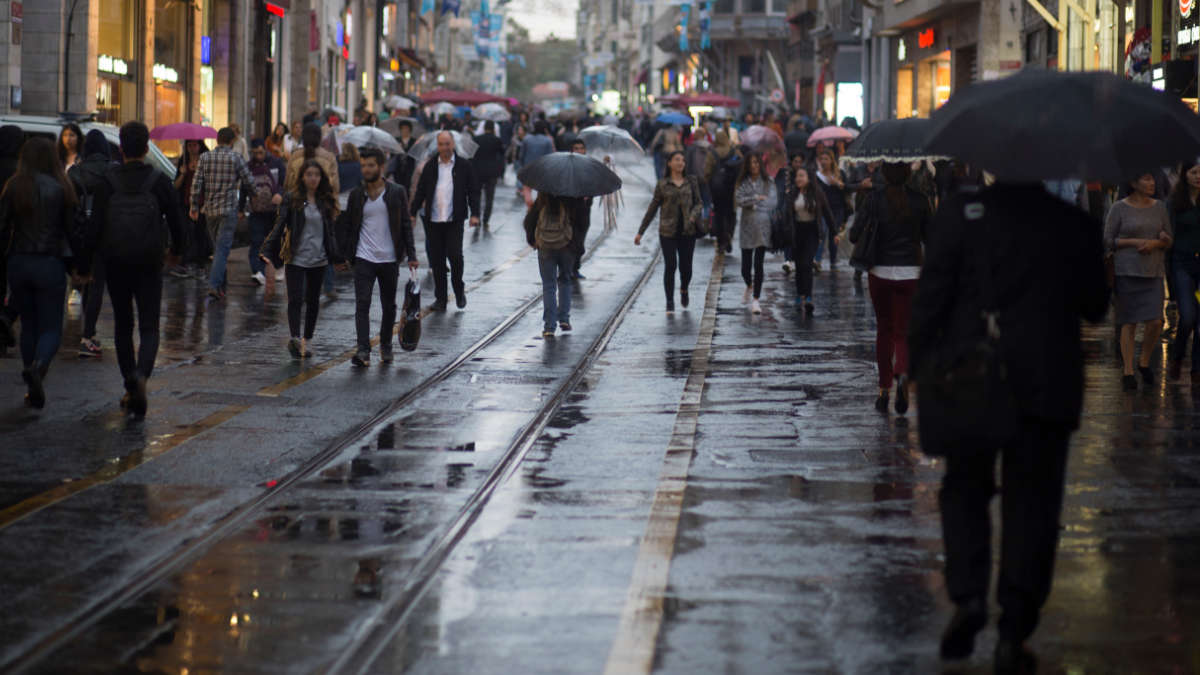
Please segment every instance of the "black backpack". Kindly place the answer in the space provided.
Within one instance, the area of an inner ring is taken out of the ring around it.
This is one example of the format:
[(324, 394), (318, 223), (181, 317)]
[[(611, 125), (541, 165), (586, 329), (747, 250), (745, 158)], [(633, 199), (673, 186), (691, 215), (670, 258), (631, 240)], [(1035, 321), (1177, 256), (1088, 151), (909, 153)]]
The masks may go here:
[(116, 177), (110, 174), (109, 181), (113, 188), (105, 217), (105, 226), (101, 249), (106, 259), (125, 264), (149, 264), (161, 262), (165, 247), (163, 210), (152, 190), (159, 176), (158, 169), (153, 169), (144, 182), (132, 188), (128, 184), (120, 185)]

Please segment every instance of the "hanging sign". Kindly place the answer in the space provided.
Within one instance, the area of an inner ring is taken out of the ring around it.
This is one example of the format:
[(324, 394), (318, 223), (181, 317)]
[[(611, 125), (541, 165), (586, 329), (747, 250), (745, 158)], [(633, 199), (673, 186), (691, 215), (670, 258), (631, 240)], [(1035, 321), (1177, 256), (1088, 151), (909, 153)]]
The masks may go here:
[(935, 43), (935, 32), (932, 27), (918, 33), (918, 47), (922, 49), (933, 47)]

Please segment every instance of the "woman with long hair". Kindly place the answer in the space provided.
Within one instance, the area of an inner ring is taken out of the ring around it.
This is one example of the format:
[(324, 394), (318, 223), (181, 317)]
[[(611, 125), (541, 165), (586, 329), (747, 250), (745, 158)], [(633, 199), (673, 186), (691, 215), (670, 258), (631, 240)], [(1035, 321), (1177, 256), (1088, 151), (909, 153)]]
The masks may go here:
[[(821, 233), (829, 253), (829, 267), (831, 271), (835, 269), (840, 232), (845, 225), (848, 209), (847, 197), (848, 193), (845, 173), (838, 167), (833, 150), (823, 146), (818, 151), (816, 161), (816, 184), (823, 193), (833, 216), (832, 222), (828, 223), (829, 231)], [(818, 247), (814, 261), (819, 265), (822, 255), (822, 248)]]
[(22, 377), (27, 386), (26, 404), (39, 409), (46, 405), (43, 384), (51, 361), (61, 345), (68, 266), (73, 261), (86, 261), (86, 251), (72, 251), (68, 236), (73, 220), (77, 197), (57, 155), (54, 142), (36, 136), (26, 141), (20, 152), (17, 172), (7, 181), (0, 196), (0, 242), (4, 242), (10, 300), (21, 319), (20, 349), (24, 367)]
[(685, 175), (685, 158), (682, 150), (676, 150), (666, 157), (666, 175), (657, 183), (652, 200), (647, 209), (634, 241), (636, 245), (640, 245), (644, 234), (658, 212), (659, 218), (659, 236), (665, 260), (663, 284), (666, 297), (666, 312), (674, 312), (674, 277), (677, 268), (680, 276), (680, 303), (684, 309), (689, 305), (688, 287), (691, 279), (694, 250), (702, 204), (698, 183), (695, 177)]
[(285, 142), (288, 136), (289, 131), (286, 123), (281, 121), (277, 124), (272, 132), (264, 141), (264, 145), (269, 153), (281, 159), (286, 159), (287, 154), (285, 148)]
[(208, 151), (206, 144), (198, 138), (184, 141), (183, 150), (176, 164), (177, 170), (174, 185), (178, 192), (183, 214), (188, 218), (185, 227), (187, 238), (184, 255), (179, 266), (173, 268), (168, 272), (174, 277), (185, 278), (194, 274), (199, 277), (204, 275), (204, 268), (211, 250), (211, 241), (204, 215), (200, 214), (198, 220), (190, 220), (191, 207), (191, 190), (200, 157)]
[[(314, 335), (319, 309), (320, 293), (327, 266), (332, 264), (342, 270), (346, 263), (337, 248), (334, 233), (334, 224), (338, 213), (337, 200), (328, 176), (318, 161), (309, 158), (301, 166), (297, 190), (289, 194), (280, 207), (275, 226), (262, 247), (264, 261), (285, 268), (288, 301), (287, 310), (290, 333), (288, 349), (294, 360), (312, 356), (307, 345)], [(304, 309), (303, 333), (300, 322), (302, 305)]]
[(714, 225), (714, 233), (722, 250), (728, 253), (732, 251), (731, 241), (736, 223), (736, 216), (734, 204), (734, 191), (737, 178), (741, 171), (743, 160), (742, 154), (734, 145), (727, 130), (716, 131), (713, 150), (716, 156), (716, 165), (709, 185), (713, 203)]
[(762, 158), (757, 155), (749, 155), (746, 160), (735, 187), (735, 201), (741, 212), (739, 239), (742, 274), (746, 287), (743, 297), (743, 304), (750, 304), (752, 313), (761, 314), (760, 298), (763, 283), (765, 254), (770, 241), (771, 213), (776, 208), (778, 199), (775, 186), (767, 177), (764, 171)]
[(1174, 289), (1180, 315), (1175, 337), (1169, 354), (1168, 371), (1171, 379), (1176, 380), (1181, 377), (1182, 361), (1186, 354), (1189, 338), (1192, 342), (1191, 380), (1193, 385), (1200, 384), (1200, 331), (1197, 326), (1200, 319), (1200, 306), (1195, 293), (1200, 290), (1200, 164), (1190, 160), (1182, 165), (1179, 179), (1170, 197), (1169, 206), (1174, 242), (1170, 253), (1171, 259), (1170, 271), (1174, 280)]
[[(810, 262), (819, 246), (821, 222), (832, 223), (835, 218), (822, 189), (818, 188), (802, 165), (792, 169), (792, 180), (783, 203), (786, 220), (793, 227), (793, 241), (796, 260), (799, 264), (795, 268), (796, 297), (795, 304), (804, 307), (806, 314), (813, 315), (815, 308), (812, 299), (814, 270)], [(829, 236), (838, 236), (831, 232)]]
[(892, 384), (896, 385), (895, 411), (902, 416), (908, 409), (908, 359), (907, 336), (913, 300), (923, 261), (923, 247), (932, 215), (928, 199), (907, 185), (911, 172), (909, 165), (891, 163), (883, 165), (884, 190), (871, 192), (851, 229), (850, 240), (856, 243), (865, 234), (869, 222), (875, 225), (875, 260), (869, 261), (869, 291), (877, 322), (876, 353), (879, 378), (879, 394), (874, 405), (880, 413), (887, 412)]
[(72, 122), (64, 125), (60, 132), (57, 142), (57, 152), (58, 158), (63, 167), (64, 171), (74, 165), (82, 159), (81, 151), (84, 136), (80, 127)]
[(1132, 192), (1111, 207), (1105, 223), (1104, 236), (1106, 251), (1113, 255), (1116, 302), (1115, 322), (1120, 328), (1120, 343), (1123, 366), (1122, 386), (1125, 391), (1137, 391), (1137, 380), (1134, 374), (1135, 335), (1137, 324), (1142, 323), (1145, 328), (1138, 369), (1146, 386), (1153, 385), (1154, 379), (1150, 366), (1151, 357), (1156, 353), (1163, 326), (1165, 263), (1164, 251), (1172, 245), (1169, 214), (1165, 204), (1154, 197), (1157, 187), (1154, 175), (1147, 172), (1131, 181)]

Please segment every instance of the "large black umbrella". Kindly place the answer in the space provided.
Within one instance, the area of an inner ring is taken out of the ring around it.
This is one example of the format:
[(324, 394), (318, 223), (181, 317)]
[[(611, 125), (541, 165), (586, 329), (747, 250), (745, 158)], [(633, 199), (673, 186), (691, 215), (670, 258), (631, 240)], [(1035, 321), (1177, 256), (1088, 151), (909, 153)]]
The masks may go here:
[(597, 159), (577, 153), (555, 152), (544, 156), (521, 169), (517, 177), (521, 183), (538, 191), (558, 196), (569, 197), (588, 197), (609, 194), (622, 188), (622, 181), (616, 174)]
[(1141, 172), (1200, 155), (1200, 120), (1186, 105), (1164, 93), (1103, 72), (1069, 73), (1028, 69), (1007, 78), (974, 84), (955, 94), (933, 117), (926, 148), (930, 153), (953, 156), (1010, 182), (1072, 177), (1117, 183)]
[(857, 138), (850, 142), (841, 160), (844, 163), (866, 163), (873, 162), (906, 163), (924, 160), (937, 160), (947, 158), (928, 152), (925, 148), (927, 138), (932, 125), (931, 120), (920, 118), (884, 120), (868, 125)]

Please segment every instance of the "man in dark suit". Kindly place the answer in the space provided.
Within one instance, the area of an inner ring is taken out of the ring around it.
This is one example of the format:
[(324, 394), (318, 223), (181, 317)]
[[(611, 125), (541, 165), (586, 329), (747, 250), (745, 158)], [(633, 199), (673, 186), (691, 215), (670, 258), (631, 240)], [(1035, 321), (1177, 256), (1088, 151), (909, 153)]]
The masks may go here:
[(489, 227), (493, 206), (496, 184), (503, 174), (505, 166), (504, 156), (505, 152), (504, 146), (500, 138), (495, 135), (495, 123), (489, 120), (484, 123), (483, 133), (475, 138), (478, 148), (472, 159), (472, 165), (481, 189), (483, 201), (483, 212), (482, 221), (485, 228)]
[(456, 161), (454, 137), (446, 130), (437, 135), (437, 155), (426, 163), (419, 178), (416, 192), (410, 208), (414, 217), (424, 207), (426, 212), (423, 218), (426, 236), (426, 249), (435, 280), (435, 311), (445, 311), (448, 299), (446, 276), (448, 261), (457, 307), (461, 309), (466, 307), (465, 286), (463, 280), (463, 222), (469, 215), (472, 228), (479, 226), (479, 187), (474, 172), (469, 161)]
[[(593, 202), (593, 197), (567, 198), (566, 200), (571, 209), (572, 225), (574, 234), (570, 245), (574, 258), (572, 278), (578, 280), (582, 280), (586, 278), (580, 271), (581, 262), (585, 252), (585, 244), (590, 226), (590, 219)], [(572, 143), (569, 151), (580, 154), (586, 154), (586, 144), (584, 140), (577, 137)]]
[(938, 410), (927, 407), (920, 422), (924, 453), (945, 456), (946, 469), (939, 498), (943, 525), (946, 587), (958, 610), (942, 637), (941, 652), (946, 659), (967, 658), (973, 649), (975, 634), (987, 624), (987, 595), (991, 570), (989, 502), (995, 492), (995, 460), (1002, 454), (1002, 550), (996, 597), (1003, 611), (994, 658), (996, 673), (1030, 672), (1036, 661), (1023, 644), (1035, 628), (1052, 582), (1070, 434), (1079, 426), (1083, 395), (1083, 353), (1080, 342), (1080, 318), (1098, 323), (1104, 316), (1108, 297), (1099, 223), (1078, 209), (1050, 195), (1039, 185), (995, 185), (973, 194), (952, 195), (939, 209), (912, 309), (909, 340), (910, 369), (920, 377), (947, 362), (947, 355), (961, 354), (985, 334), (984, 310), (998, 314), (999, 353), (1018, 412), (1014, 440), (988, 447), (968, 447), (938, 432)]

